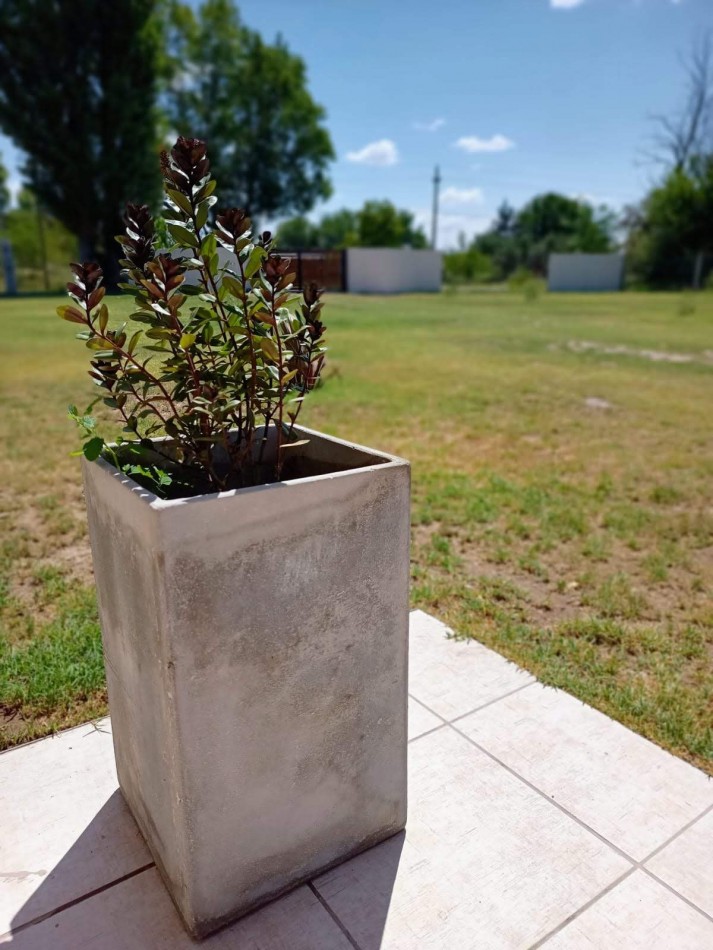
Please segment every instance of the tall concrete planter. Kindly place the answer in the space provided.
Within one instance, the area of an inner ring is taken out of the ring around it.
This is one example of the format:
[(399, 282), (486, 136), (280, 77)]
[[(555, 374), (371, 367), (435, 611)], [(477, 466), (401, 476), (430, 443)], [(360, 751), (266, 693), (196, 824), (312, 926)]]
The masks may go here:
[(189, 931), (199, 938), (321, 871), (401, 830), (406, 821), (406, 747), (409, 513), (409, 467), (406, 461), (303, 429), (309, 442), (301, 451), (311, 469), (326, 472), (264, 486), (173, 501), (162, 501), (102, 460), (82, 463), (96, 577), (118, 774), (122, 791)]

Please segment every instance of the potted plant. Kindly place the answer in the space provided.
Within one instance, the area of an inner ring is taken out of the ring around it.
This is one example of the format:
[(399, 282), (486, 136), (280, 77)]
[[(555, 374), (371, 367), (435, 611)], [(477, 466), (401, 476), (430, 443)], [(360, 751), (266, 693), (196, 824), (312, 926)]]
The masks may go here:
[(60, 317), (83, 326), (78, 334), (92, 353), (90, 374), (106, 404), (123, 418), (123, 435), (111, 445), (103, 440), (92, 417), (69, 410), (85, 434), (83, 469), (120, 787), (189, 931), (198, 938), (404, 827), (406, 815), (406, 738), (408, 593), (409, 465), (401, 459), (303, 428), (296, 423), (302, 405), (319, 378), (325, 354), (321, 292), (312, 284), (295, 296), (289, 260), (276, 255), (269, 231), (253, 239), (248, 215), (238, 208), (217, 213), (210, 227), (215, 196), (204, 142), (182, 138), (162, 158), (167, 226), (176, 246), (161, 254), (147, 207), (128, 206), (123, 244), (127, 291), (136, 299), (131, 326), (112, 327), (97, 264), (74, 265), (69, 304), (59, 308)]

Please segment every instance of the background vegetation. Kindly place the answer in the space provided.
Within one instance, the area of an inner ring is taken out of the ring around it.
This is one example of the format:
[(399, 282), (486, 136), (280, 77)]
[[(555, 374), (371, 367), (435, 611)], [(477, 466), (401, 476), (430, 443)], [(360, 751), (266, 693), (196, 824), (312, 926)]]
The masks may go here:
[[(710, 349), (713, 295), (699, 294), (692, 302), (678, 294), (576, 295), (460, 290), (454, 293), (396, 298), (331, 296), (326, 309), (331, 342), (325, 384), (305, 410), (305, 423), (403, 455), (413, 462), (412, 604), (437, 614), (465, 636), (472, 636), (713, 773), (713, 517), (709, 508), (713, 458), (710, 439), (713, 365)], [(77, 461), (69, 458), (77, 438), (61, 407), (78, 398), (77, 383), (85, 369), (85, 355), (53, 311), (59, 299), (0, 301), (0, 403), (0, 434), (5, 450), (0, 460), (0, 673), (1, 743), (8, 744), (97, 714), (105, 709), (101, 655)], [(117, 302), (112, 309), (115, 321), (129, 313)]]

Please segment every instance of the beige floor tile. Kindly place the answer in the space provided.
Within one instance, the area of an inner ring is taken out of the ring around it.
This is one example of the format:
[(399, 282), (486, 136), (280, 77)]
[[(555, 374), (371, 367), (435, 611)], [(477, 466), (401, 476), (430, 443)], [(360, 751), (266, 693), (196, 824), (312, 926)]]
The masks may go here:
[(199, 943), (190, 939), (183, 929), (176, 911), (155, 869), (150, 869), (13, 936), (0, 939), (0, 945), (19, 950), (157, 950), (259, 950), (351, 950), (350, 944), (310, 889), (302, 887)]
[(709, 812), (665, 848), (646, 863), (646, 867), (713, 918), (713, 812)]
[(143, 866), (152, 860), (117, 787), (109, 719), (93, 724), (87, 724), (0, 755), (0, 933), (54, 909)]
[(448, 628), (439, 621), (421, 611), (412, 611), (411, 616), (410, 637), (409, 690), (412, 696), (439, 715), (449, 720), (469, 712), (526, 684), (534, 681), (533, 677), (491, 650), (472, 640), (462, 641), (447, 639)]
[(409, 697), (408, 708), (408, 739), (410, 741), (435, 728), (442, 725), (442, 720), (426, 709), (419, 703)]
[(634, 859), (641, 860), (713, 803), (713, 781), (698, 770), (564, 692), (535, 685), (457, 722), (458, 728)]
[(408, 831), (351, 860), (319, 878), (315, 885), (362, 950), (455, 950), (528, 947), (623, 873), (630, 865), (607, 846), (448, 728), (426, 735), (410, 746)]
[(713, 946), (713, 923), (641, 871), (637, 871), (601, 898), (558, 933), (544, 943), (543, 950), (710, 950)]

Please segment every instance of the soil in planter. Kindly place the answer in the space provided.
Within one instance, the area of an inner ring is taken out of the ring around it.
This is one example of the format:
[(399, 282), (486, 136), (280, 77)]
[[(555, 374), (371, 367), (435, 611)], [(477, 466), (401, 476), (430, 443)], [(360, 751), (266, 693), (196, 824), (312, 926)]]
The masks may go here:
[[(216, 492), (207, 478), (200, 470), (179, 465), (167, 458), (165, 454), (160, 455), (147, 447), (145, 451), (146, 467), (153, 463), (169, 473), (172, 480), (168, 485), (158, 486), (155, 481), (136, 470), (138, 466), (119, 455), (121, 466), (131, 465), (133, 470), (126, 472), (135, 482), (163, 499), (170, 500), (195, 497)], [(330, 463), (297, 452), (285, 458), (279, 482), (346, 471), (360, 466)], [(239, 473), (227, 482), (225, 491), (277, 483), (273, 460), (252, 466), (249, 481)], [(378, 459), (374, 459), (371, 464), (378, 463)], [(112, 465), (114, 460), (107, 459)]]

